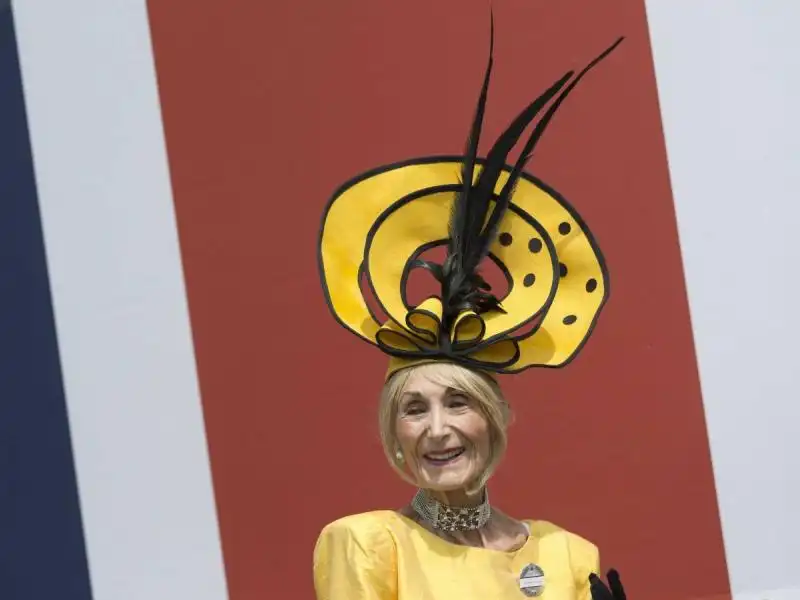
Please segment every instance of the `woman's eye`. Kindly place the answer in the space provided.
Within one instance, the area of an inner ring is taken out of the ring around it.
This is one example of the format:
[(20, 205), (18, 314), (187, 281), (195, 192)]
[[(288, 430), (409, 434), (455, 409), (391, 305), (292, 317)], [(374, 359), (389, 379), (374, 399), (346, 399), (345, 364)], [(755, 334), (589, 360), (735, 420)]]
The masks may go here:
[(405, 408), (405, 413), (409, 415), (421, 414), (424, 410), (424, 406), (417, 404), (411, 404)]
[(450, 396), (450, 405), (456, 407), (462, 407), (468, 405), (468, 399), (462, 396)]

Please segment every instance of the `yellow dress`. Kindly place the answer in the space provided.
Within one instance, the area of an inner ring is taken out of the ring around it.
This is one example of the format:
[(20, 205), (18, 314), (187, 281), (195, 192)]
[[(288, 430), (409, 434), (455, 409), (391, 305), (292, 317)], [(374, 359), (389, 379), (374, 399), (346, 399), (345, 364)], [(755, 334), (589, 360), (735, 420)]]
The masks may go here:
[(463, 546), (445, 541), (411, 520), (393, 511), (383, 510), (348, 516), (327, 525), (320, 534), (314, 552), (314, 580), (317, 600), (525, 600), (526, 596), (520, 589), (518, 578), (528, 564), (538, 565), (544, 573), (544, 588), (538, 600), (591, 600), (588, 578), (591, 572), (599, 573), (599, 554), (596, 546), (587, 540), (545, 521), (525, 520), (531, 534), (523, 547), (511, 552)]

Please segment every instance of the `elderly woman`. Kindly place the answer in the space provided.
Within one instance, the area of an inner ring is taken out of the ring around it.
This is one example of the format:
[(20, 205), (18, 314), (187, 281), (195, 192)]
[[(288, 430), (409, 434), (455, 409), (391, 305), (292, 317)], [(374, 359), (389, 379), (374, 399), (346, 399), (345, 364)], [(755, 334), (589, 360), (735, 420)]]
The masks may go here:
[[(505, 453), (510, 410), (497, 381), (498, 374), (512, 374), (532, 366), (565, 366), (587, 341), (607, 296), (607, 272), (600, 251), (577, 213), (555, 192), (521, 170), (559, 105), (585, 74), (616, 47), (618, 41), (578, 73), (568, 72), (520, 113), (481, 160), (476, 157), (492, 63), (491, 54), (464, 158), (424, 158), (376, 169), (344, 185), (334, 195), (326, 211), (320, 236), (320, 270), (327, 301), (338, 322), (392, 357), (379, 407), (380, 434), (385, 452), (393, 469), (417, 490), (410, 503), (400, 510), (380, 510), (344, 517), (324, 527), (314, 551), (314, 581), (318, 600), (503, 600), (541, 596), (549, 600), (622, 600), (625, 596), (615, 572), (609, 572), (609, 588), (599, 578), (599, 554), (594, 544), (547, 521), (513, 518), (490, 504), (487, 483)], [(405, 289), (410, 270), (424, 268), (439, 282), (441, 293), (411, 306)], [(493, 295), (477, 269), (487, 256), (499, 264), (507, 275), (509, 290), (502, 299)], [(548, 103), (513, 168), (505, 165), (511, 149)], [(437, 245), (447, 245), (447, 255), (442, 265), (419, 259), (423, 252)], [(388, 318), (380, 319), (363, 296), (366, 287)]]

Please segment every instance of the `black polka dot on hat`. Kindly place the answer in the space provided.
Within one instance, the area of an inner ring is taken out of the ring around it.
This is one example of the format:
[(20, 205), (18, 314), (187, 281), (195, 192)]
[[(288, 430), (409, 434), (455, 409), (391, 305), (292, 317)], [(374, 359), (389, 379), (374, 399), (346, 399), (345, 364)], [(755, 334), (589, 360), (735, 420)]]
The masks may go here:
[(571, 225), (567, 222), (563, 222), (559, 225), (558, 229), (560, 234), (565, 235), (569, 234), (571, 230)]
[(530, 273), (526, 275), (525, 276), (523, 280), (523, 285), (526, 287), (531, 287), (535, 282), (535, 274), (531, 273)]
[(597, 282), (594, 278), (587, 280), (586, 286), (586, 290), (589, 294), (590, 293), (594, 292), (597, 288)]
[(510, 246), (512, 243), (513, 239), (511, 234), (507, 232), (504, 232), (499, 235), (499, 241), (502, 246)]
[(561, 277), (566, 277), (568, 270), (566, 265), (562, 263), (559, 263), (560, 278)]
[(563, 322), (565, 325), (569, 325), (573, 324), (577, 321), (577, 317), (574, 315), (569, 315), (565, 317), (564, 316)]
[(543, 246), (542, 240), (537, 238), (532, 238), (529, 242), (528, 246), (530, 251), (533, 253), (536, 253), (540, 252)]

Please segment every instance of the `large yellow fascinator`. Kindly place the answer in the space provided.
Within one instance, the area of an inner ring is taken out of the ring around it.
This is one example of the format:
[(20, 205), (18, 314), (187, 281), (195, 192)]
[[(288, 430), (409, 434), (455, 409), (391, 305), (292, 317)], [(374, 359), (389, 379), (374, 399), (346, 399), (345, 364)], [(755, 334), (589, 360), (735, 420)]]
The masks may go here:
[[(601, 252), (581, 216), (551, 187), (522, 171), (556, 111), (583, 77), (618, 46), (622, 37), (579, 72), (568, 71), (522, 111), (492, 145), (484, 159), (477, 155), (493, 60), (493, 27), (488, 62), (464, 156), (416, 158), (377, 168), (346, 182), (334, 193), (324, 213), (319, 239), (320, 276), (329, 308), (341, 325), (391, 356), (388, 376), (400, 368), (421, 362), (446, 361), (490, 373), (514, 373), (533, 366), (560, 367), (572, 360), (591, 334), (609, 292), (608, 272)], [(441, 292), (415, 305), (409, 305), (406, 287), (413, 269), (425, 269), (439, 281)], [(509, 290), (501, 299), (495, 296), (478, 269), (485, 258), (493, 260), (506, 275)], [(513, 167), (506, 163), (509, 153), (542, 110)], [(435, 246), (446, 246), (446, 257), (441, 264), (419, 258)], [(366, 299), (369, 294), (387, 317), (381, 320)]]

